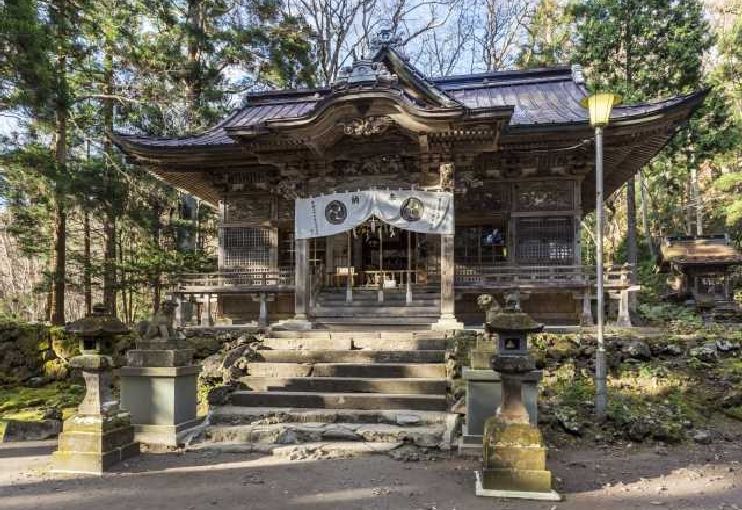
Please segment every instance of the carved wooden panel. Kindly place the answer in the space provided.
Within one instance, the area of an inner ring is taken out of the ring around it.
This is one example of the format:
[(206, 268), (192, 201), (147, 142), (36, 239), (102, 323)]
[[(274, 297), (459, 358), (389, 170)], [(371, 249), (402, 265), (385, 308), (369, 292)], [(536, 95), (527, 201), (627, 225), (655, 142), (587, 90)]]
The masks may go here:
[(278, 200), (277, 216), (279, 221), (294, 221), (294, 212), (295, 202), (292, 200), (282, 198)]
[(509, 185), (492, 185), (488, 184), (476, 189), (469, 189), (462, 193), (457, 193), (455, 206), (457, 214), (461, 214), (470, 215), (480, 213), (485, 216), (488, 213), (494, 213), (509, 212), (511, 208), (511, 189)]
[(272, 220), (272, 207), (273, 199), (268, 196), (249, 195), (251, 196), (233, 197), (229, 197), (226, 201), (224, 209), (224, 218), (223, 220), (225, 224), (243, 223), (252, 223)]
[(520, 212), (541, 211), (569, 211), (574, 209), (574, 185), (572, 181), (553, 181), (551, 182), (527, 182), (516, 184), (515, 189), (515, 210)]

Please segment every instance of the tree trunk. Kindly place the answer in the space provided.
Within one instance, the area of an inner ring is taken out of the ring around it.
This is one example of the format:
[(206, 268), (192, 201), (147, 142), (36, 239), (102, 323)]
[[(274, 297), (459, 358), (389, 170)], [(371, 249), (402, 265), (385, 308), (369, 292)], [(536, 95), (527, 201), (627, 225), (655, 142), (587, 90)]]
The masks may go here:
[(55, 257), (53, 281), (53, 308), (51, 322), (55, 325), (64, 325), (65, 321), (65, 300), (66, 258), (66, 225), (67, 215), (63, 202), (64, 198), (58, 195), (55, 211), (55, 234), (54, 251)]
[[(104, 153), (105, 163), (104, 172), (105, 208), (104, 229), (105, 245), (103, 278), (104, 296), (104, 304), (108, 313), (116, 316), (116, 240), (116, 209), (115, 205), (117, 198), (112, 186), (113, 178), (113, 147), (110, 139), (107, 135), (104, 139)], [(104, 100), (103, 114), (104, 120), (104, 128), (107, 133), (113, 133), (114, 124), (114, 105), (112, 97), (115, 93), (113, 61), (113, 42), (107, 39), (106, 44), (105, 67), (104, 73), (105, 91), (108, 98)]]
[(55, 206), (55, 228), (53, 288), (53, 308), (51, 322), (55, 325), (63, 325), (65, 321), (65, 300), (67, 215), (65, 201), (65, 188), (68, 179), (67, 172), (67, 133), (68, 111), (68, 86), (66, 72), (66, 57), (64, 45), (67, 44), (65, 27), (66, 19), (66, 2), (62, 1), (58, 4), (59, 18), (56, 29), (57, 53), (56, 82), (57, 86), (55, 102), (55, 163), (56, 167)]
[(637, 237), (637, 223), (636, 200), (636, 192), (635, 177), (632, 176), (627, 183), (627, 262), (633, 266), (631, 273), (630, 281), (634, 285), (637, 281), (637, 273), (636, 268), (638, 260)]
[(201, 56), (203, 33), (203, 24), (204, 20), (203, 11), (203, 0), (188, 0), (187, 13), (187, 23), (189, 27), (187, 34), (188, 40), (187, 46), (188, 58), (188, 72), (186, 76), (186, 100), (188, 113), (187, 116), (188, 129), (192, 129), (198, 124), (199, 110), (203, 89), (201, 65)]
[(648, 204), (645, 181), (644, 182), (643, 171), (638, 172), (639, 182), (642, 204), (642, 210), (641, 208), (643, 226), (645, 237), (645, 241), (648, 247), (652, 260), (656, 257), (648, 216)]
[(84, 211), (83, 221), (84, 239), (84, 270), (83, 281), (85, 308), (85, 315), (90, 315), (92, 312), (92, 272), (91, 249), (91, 239), (90, 216), (89, 210), (86, 208)]

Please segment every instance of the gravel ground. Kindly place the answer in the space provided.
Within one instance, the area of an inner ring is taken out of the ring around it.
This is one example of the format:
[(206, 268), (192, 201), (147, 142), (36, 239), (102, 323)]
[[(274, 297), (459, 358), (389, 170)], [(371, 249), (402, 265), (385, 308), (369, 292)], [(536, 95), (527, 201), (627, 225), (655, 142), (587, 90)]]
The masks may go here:
[(159, 454), (149, 453), (119, 466), (116, 472), (99, 477), (60, 475), (48, 472), (49, 455), (54, 448), (54, 442), (0, 444), (0, 509), (5, 510), (197, 510), (214, 508), (247, 510), (292, 509), (476, 510), (481, 509), (590, 510), (645, 509), (742, 510), (742, 444), (722, 443), (665, 448), (637, 447), (551, 450), (549, 461), (558, 489), (567, 498), (561, 503), (542, 503), (474, 497), (474, 470), (480, 466), (478, 462), (451, 457), (432, 461), (404, 462), (381, 456), (341, 460), (314, 460), (292, 461), (267, 455), (208, 452), (204, 451)]

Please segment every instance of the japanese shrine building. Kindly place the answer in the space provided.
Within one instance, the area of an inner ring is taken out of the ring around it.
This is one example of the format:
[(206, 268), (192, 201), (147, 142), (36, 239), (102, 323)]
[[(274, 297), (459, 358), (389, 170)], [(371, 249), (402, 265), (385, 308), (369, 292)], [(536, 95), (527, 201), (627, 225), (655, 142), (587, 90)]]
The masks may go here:
[[(241, 108), (204, 133), (169, 139), (120, 134), (113, 135), (114, 142), (130, 157), (167, 182), (219, 208), (219, 273), (183, 276), (174, 292), (180, 297), (201, 299), (203, 318), (270, 323), (287, 318), (317, 327), (356, 322), (373, 324), (379, 321), (456, 327), (462, 322), (481, 322), (483, 316), (476, 306), (477, 294), (521, 291), (523, 309), (550, 323), (574, 323), (589, 316), (595, 268), (581, 264), (580, 221), (594, 206), (595, 187), (593, 131), (579, 102), (588, 94), (580, 68), (559, 67), (435, 78), (425, 77), (394, 48), (384, 44), (371, 60), (360, 60), (330, 87), (253, 93)], [(647, 163), (668, 141), (704, 98), (704, 91), (649, 104), (616, 106), (605, 134), (605, 195), (610, 195)], [(609, 268), (607, 290), (615, 294), (628, 288), (627, 268)]]

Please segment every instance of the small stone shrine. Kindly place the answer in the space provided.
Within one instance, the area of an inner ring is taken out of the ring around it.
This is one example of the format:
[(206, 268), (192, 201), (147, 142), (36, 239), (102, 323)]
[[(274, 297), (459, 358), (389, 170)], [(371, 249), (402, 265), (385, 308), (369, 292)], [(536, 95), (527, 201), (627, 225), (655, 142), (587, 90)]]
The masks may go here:
[[(481, 456), (485, 421), (500, 404), (502, 399), (501, 375), (490, 368), (490, 362), (496, 351), (493, 332), (490, 328), (490, 322), (503, 311), (491, 294), (481, 294), (477, 301), (479, 306), (485, 313), (485, 335), (478, 335), (476, 346), (470, 350), (470, 366), (462, 369), (462, 379), (466, 381), (466, 419), (458, 447), (459, 455)], [(542, 377), (541, 371), (534, 370), (523, 375), (522, 398), (528, 411), (530, 423), (535, 426), (537, 422), (537, 386)]]
[(181, 441), (182, 436), (202, 421), (197, 418), (197, 382), (200, 366), (193, 363), (193, 350), (188, 348), (173, 329), (173, 316), (177, 305), (171, 301), (163, 301), (161, 312), (154, 315), (141, 339), (136, 342), (136, 348), (127, 352), (127, 365), (121, 368), (121, 402), (131, 413), (138, 441), (152, 446), (177, 447)]
[(134, 439), (134, 428), (131, 424), (129, 413), (120, 408), (112, 393), (112, 376), (113, 366), (112, 357), (114, 336), (129, 333), (124, 324), (107, 313), (104, 306), (94, 306), (92, 315), (72, 323), (64, 329), (79, 338), (82, 355), (71, 358), (70, 366), (81, 369), (86, 385), (86, 394), (76, 413), (64, 422), (63, 430), (58, 439), (58, 448), (52, 459), (54, 471), (63, 472), (101, 474), (118, 462), (140, 454), (140, 446)]
[(529, 422), (529, 414), (522, 398), (522, 388), (524, 379), (535, 370), (535, 360), (529, 356), (527, 334), (542, 331), (543, 325), (535, 322), (530, 316), (520, 311), (516, 300), (509, 300), (505, 312), (496, 314), (489, 320), (488, 329), (498, 335), (498, 351), (491, 359), (491, 368), (502, 375), (502, 402), (495, 415), (486, 421), (483, 444), (483, 471), (477, 473), (476, 492), (477, 496), (484, 496), (559, 501), (560, 497), (551, 487), (551, 474), (546, 468), (546, 458), (547, 450), (540, 430)]

